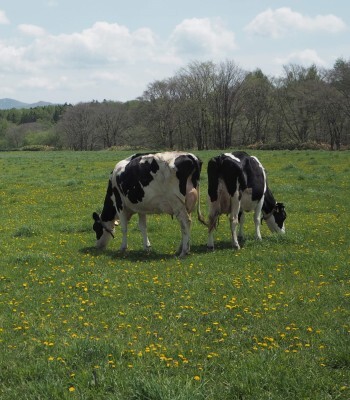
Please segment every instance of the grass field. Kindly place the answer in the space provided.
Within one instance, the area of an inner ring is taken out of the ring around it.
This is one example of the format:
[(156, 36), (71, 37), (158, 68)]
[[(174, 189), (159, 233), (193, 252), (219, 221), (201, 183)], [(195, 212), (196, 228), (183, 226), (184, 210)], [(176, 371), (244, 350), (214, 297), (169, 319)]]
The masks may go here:
[[(265, 166), (275, 198), (286, 203), (286, 236), (273, 236), (263, 224), (261, 243), (254, 240), (252, 215), (246, 215), (247, 240), (240, 251), (232, 251), (227, 218), (222, 216), (215, 236), (216, 250), (208, 253), (206, 249), (207, 231), (193, 218), (191, 255), (181, 260), (174, 257), (180, 238), (180, 230), (176, 221), (167, 216), (149, 216), (149, 235), (153, 246), (150, 254), (143, 254), (141, 237), (135, 216), (131, 223), (128, 254), (119, 254), (120, 236), (119, 232), (106, 251), (97, 251), (94, 247), (95, 238), (92, 228), (92, 211), (101, 211), (109, 174), (117, 161), (131, 152), (18, 152), (0, 153), (1, 174), (0, 187), (1, 216), (0, 235), (0, 400), (27, 399), (128, 399), (132, 400), (263, 399), (350, 399), (350, 235), (349, 200), (350, 152), (254, 152)], [(204, 162), (201, 184), (202, 210), (206, 216), (206, 162), (219, 151), (197, 152)]]

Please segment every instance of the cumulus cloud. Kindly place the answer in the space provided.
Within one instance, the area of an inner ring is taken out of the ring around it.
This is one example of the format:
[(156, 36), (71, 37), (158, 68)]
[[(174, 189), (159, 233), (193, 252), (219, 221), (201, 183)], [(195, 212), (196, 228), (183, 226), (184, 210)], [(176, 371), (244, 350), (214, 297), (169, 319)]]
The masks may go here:
[[(92, 92), (102, 91), (103, 82), (106, 86), (117, 85), (124, 85), (127, 93), (135, 94), (132, 90), (133, 86), (145, 84), (156, 77), (152, 75), (156, 69), (160, 70), (160, 65), (170, 66), (173, 59), (166, 56), (165, 45), (157, 39), (151, 29), (143, 28), (132, 31), (126, 27), (115, 23), (97, 22), (90, 27), (79, 32), (68, 34), (51, 35), (39, 27), (25, 24), (18, 26), (19, 31), (26, 36), (26, 42), (16, 41), (0, 41), (0, 52), (1, 56), (0, 75), (5, 74), (12, 79), (12, 85), (16, 87), (29, 87), (35, 89), (59, 90), (66, 86), (71, 91), (75, 88), (86, 88), (90, 87)], [(151, 67), (156, 61), (157, 67)], [(140, 68), (144, 71), (140, 75)], [(135, 97), (142, 93), (138, 92)], [(10, 91), (6, 89), (4, 93)]]
[(74, 33), (69, 35), (65, 34), (47, 37), (40, 43), (40, 47), (46, 52), (56, 54), (61, 61), (75, 63), (79, 60), (81, 65), (86, 62), (94, 64), (103, 63), (124, 62), (134, 62), (147, 56), (151, 56), (154, 51), (155, 43), (155, 38), (151, 30), (146, 28), (140, 29), (132, 32), (126, 27), (115, 23), (111, 24), (106, 22), (97, 22), (90, 28), (86, 29), (79, 33)]
[(0, 42), (2, 58), (0, 66), (0, 70), (21, 69), (25, 72), (29, 69), (38, 71), (49, 68), (62, 68), (66, 69), (87, 68), (94, 68), (98, 66), (106, 66), (118, 64), (118, 69), (123, 65), (136, 63), (154, 57), (157, 51), (156, 37), (150, 29), (144, 28), (131, 32), (127, 27), (116, 24), (110, 24), (106, 22), (96, 22), (93, 26), (80, 32), (69, 34), (52, 35), (48, 34), (40, 27), (33, 25), (21, 25), (17, 28), (26, 35), (33, 38), (29, 44), (23, 45), (16, 45)]
[(9, 24), (10, 22), (7, 17), (4, 11), (0, 10), (0, 24)]
[(342, 19), (332, 14), (324, 15), (318, 15), (314, 17), (305, 16), (286, 7), (282, 7), (275, 10), (269, 9), (259, 14), (245, 27), (245, 31), (252, 34), (265, 36), (269, 36), (273, 38), (278, 38), (283, 36), (291, 30), (301, 31), (337, 33), (346, 29), (346, 25)]
[(45, 34), (45, 30), (42, 28), (38, 26), (29, 24), (20, 24), (18, 27), (19, 30), (23, 33), (29, 36), (41, 36)]
[(203, 19), (194, 18), (190, 19), (186, 19), (175, 27), (170, 39), (170, 44), (174, 49), (177, 52), (184, 55), (189, 54), (193, 57), (204, 56), (218, 57), (223, 56), (227, 56), (227, 54), (237, 48), (235, 41), (234, 33), (226, 28), (222, 20), (218, 18), (217, 19), (201, 18)]
[(315, 50), (311, 49), (306, 49), (299, 52), (295, 52), (291, 53), (285, 57), (283, 58), (277, 58), (275, 59), (276, 63), (281, 64), (279, 65), (284, 65), (292, 63), (305, 65), (306, 66), (313, 64), (320, 66), (326, 66), (326, 62), (320, 57), (319, 56)]
[(34, 39), (28, 44), (20, 46), (1, 44), (2, 59), (0, 70), (18, 69), (38, 71), (50, 68), (79, 69), (109, 68), (115, 66), (120, 70), (123, 67), (130, 67), (142, 62), (148, 65), (152, 62), (170, 66), (187, 62), (188, 57), (205, 58), (211, 58), (228, 57), (230, 52), (236, 48), (234, 34), (225, 27), (221, 20), (201, 19), (194, 18), (185, 20), (176, 26), (169, 40), (163, 42), (158, 39), (151, 29), (144, 27), (131, 32), (126, 26), (115, 23), (97, 22), (90, 27), (79, 32), (68, 34), (50, 35), (43, 29), (34, 25), (22, 24), (17, 28), (24, 34)]

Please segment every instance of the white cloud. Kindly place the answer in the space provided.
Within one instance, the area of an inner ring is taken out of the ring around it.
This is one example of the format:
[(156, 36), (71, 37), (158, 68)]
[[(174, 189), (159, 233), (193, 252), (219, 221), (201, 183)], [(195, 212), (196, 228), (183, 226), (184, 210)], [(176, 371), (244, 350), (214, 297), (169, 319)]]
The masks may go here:
[(45, 34), (45, 30), (39, 26), (27, 24), (22, 24), (18, 26), (18, 29), (23, 33), (29, 36), (41, 36)]
[(237, 48), (235, 41), (234, 33), (230, 30), (226, 29), (221, 19), (214, 19), (204, 18), (202, 19), (196, 18), (186, 19), (175, 27), (170, 39), (170, 45), (174, 48), (175, 52), (186, 55), (191, 55), (191, 57), (215, 57), (225, 56), (232, 51)]
[(276, 58), (275, 60), (278, 64), (282, 65), (291, 64), (289, 63), (301, 64), (305, 66), (309, 66), (313, 64), (323, 67), (326, 67), (326, 62), (320, 57), (319, 56), (315, 50), (311, 49), (306, 49), (302, 51), (290, 53), (290, 54), (283, 58)]
[(305, 16), (286, 7), (283, 7), (275, 10), (269, 9), (259, 14), (245, 27), (245, 31), (252, 34), (265, 36), (269, 36), (274, 38), (278, 38), (283, 36), (291, 30), (315, 32), (322, 32), (336, 33), (346, 29), (346, 25), (341, 18), (338, 17), (331, 14), (325, 15), (318, 15), (314, 17)]
[(97, 22), (90, 28), (86, 29), (79, 33), (67, 34), (63, 34), (56, 36), (50, 36), (40, 41), (36, 47), (36, 51), (48, 54), (55, 60), (65, 63), (82, 66), (90, 64), (95, 64), (121, 62), (136, 62), (140, 59), (151, 56), (153, 54), (155, 46), (155, 38), (151, 30), (145, 28), (131, 32), (127, 27), (116, 24), (111, 24), (104, 22)]
[(7, 17), (4, 11), (0, 10), (0, 24), (9, 24), (10, 22)]
[[(30, 43), (10, 42), (0, 41), (0, 51), (1, 57), (0, 74), (7, 74), (8, 80), (12, 79), (12, 86), (18, 88), (29, 88), (33, 90), (61, 91), (67, 88), (70, 93), (76, 91), (78, 95), (84, 91), (95, 93), (103, 92), (103, 88), (117, 86), (122, 87), (125, 93), (131, 93), (136, 96), (141, 95), (139, 87), (146, 86), (150, 80), (155, 79), (153, 75), (162, 65), (166, 67), (173, 66), (174, 58), (170, 58), (166, 53), (164, 43), (159, 41), (151, 30), (147, 28), (143, 28), (131, 31), (125, 26), (103, 22), (96, 22), (93, 26), (80, 32), (70, 34), (50, 35), (39, 27), (32, 25), (19, 25), (19, 30), (27, 35)], [(5, 89), (4, 84), (0, 90)], [(64, 75), (65, 79), (59, 77)]]
[(143, 63), (148, 67), (153, 63), (171, 66), (187, 63), (187, 57), (212, 58), (229, 57), (229, 53), (236, 48), (234, 34), (223, 26), (221, 20), (199, 19), (185, 20), (176, 26), (168, 42), (159, 40), (150, 28), (141, 28), (131, 32), (127, 27), (115, 23), (97, 22), (90, 28), (70, 34), (49, 35), (40, 27), (33, 25), (23, 24), (18, 27), (21, 32), (33, 37), (32, 41), (27, 45), (17, 46), (0, 43), (2, 58), (0, 66), (0, 71), (15, 69), (17, 71), (47, 72), (47, 69), (81, 70), (86, 69), (93, 71), (112, 68), (119, 71), (124, 68), (128, 70), (133, 66)]

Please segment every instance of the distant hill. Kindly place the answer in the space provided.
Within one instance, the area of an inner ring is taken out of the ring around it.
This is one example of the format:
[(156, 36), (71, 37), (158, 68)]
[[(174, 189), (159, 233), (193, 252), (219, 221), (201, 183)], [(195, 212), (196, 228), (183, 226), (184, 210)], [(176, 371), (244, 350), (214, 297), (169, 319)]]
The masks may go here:
[(2, 98), (4, 99), (0, 99), (0, 110), (13, 109), (11, 108), (20, 109), (25, 108), (27, 109), (36, 107), (40, 107), (44, 106), (53, 105), (53, 103), (42, 101), (41, 101), (34, 103), (26, 103), (18, 101), (13, 99), (7, 98)]

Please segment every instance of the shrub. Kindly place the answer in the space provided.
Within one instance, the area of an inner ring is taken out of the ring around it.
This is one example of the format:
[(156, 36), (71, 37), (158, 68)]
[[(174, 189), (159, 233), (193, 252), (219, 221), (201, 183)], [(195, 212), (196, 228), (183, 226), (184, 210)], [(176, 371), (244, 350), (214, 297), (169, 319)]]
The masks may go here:
[(44, 145), (28, 145), (20, 148), (20, 150), (25, 151), (50, 151), (55, 150), (55, 147)]

